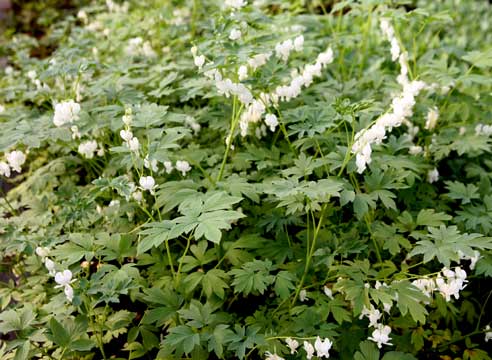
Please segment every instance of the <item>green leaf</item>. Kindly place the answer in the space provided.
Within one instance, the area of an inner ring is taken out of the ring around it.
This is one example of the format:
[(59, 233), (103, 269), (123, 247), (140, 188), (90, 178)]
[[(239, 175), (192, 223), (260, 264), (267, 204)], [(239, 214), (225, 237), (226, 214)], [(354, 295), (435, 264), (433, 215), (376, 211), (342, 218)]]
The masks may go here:
[(258, 188), (256, 184), (248, 183), (247, 179), (236, 174), (233, 174), (225, 180), (217, 183), (218, 187), (223, 189), (232, 195), (236, 197), (244, 196), (250, 199), (256, 203), (260, 201), (258, 194)]
[(132, 124), (132, 127), (137, 127), (145, 128), (157, 126), (162, 125), (165, 121), (165, 116), (167, 112), (168, 106), (163, 106), (152, 103), (150, 104), (144, 104), (139, 107), (134, 113)]
[(466, 55), (462, 56), (462, 59), (472, 64), (476, 67), (481, 68), (485, 68), (492, 67), (492, 48), (487, 50), (479, 51), (477, 50), (468, 52)]
[(221, 239), (222, 234), (221, 230), (226, 230), (231, 228), (231, 222), (235, 221), (245, 216), (245, 215), (238, 211), (228, 210), (218, 210), (214, 211), (208, 212), (201, 214), (198, 218), (199, 223), (195, 230), (195, 238), (199, 239), (203, 236), (208, 240), (214, 243), (219, 243)]
[(476, 265), (475, 273), (478, 275), (483, 275), (487, 277), (492, 277), (492, 255), (490, 254), (484, 254), (479, 260)]
[(5, 311), (0, 314), (0, 333), (5, 334), (12, 331), (21, 331), (27, 329), (33, 322), (35, 318), (35, 314), (30, 307), (26, 307), (23, 309), (13, 310), (9, 310)]
[(170, 232), (174, 225), (171, 221), (165, 220), (161, 222), (155, 222), (145, 225), (146, 229), (140, 232), (140, 235), (147, 235), (142, 239), (140, 240), (137, 246), (137, 255), (143, 254), (153, 247), (157, 247), (165, 241), (170, 239)]
[(30, 341), (24, 341), (21, 346), (17, 347), (13, 360), (27, 360), (29, 357), (29, 351), (31, 346), (30, 345)]
[(94, 244), (94, 240), (92, 235), (88, 233), (73, 233), (69, 235), (69, 241), (63, 244), (58, 246), (50, 252), (51, 254), (56, 257), (65, 261), (67, 265), (70, 265), (80, 261), (82, 259), (89, 261), (95, 256), (93, 249)]
[(188, 326), (183, 325), (179, 325), (170, 329), (168, 333), (163, 342), (163, 345), (169, 347), (178, 354), (187, 354), (191, 353), (196, 346), (200, 346), (200, 335), (196, 333)]
[(408, 353), (404, 353), (396, 351), (391, 351), (387, 353), (386, 353), (381, 360), (418, 360), (414, 356)]
[(440, 212), (436, 213), (434, 209), (422, 209), (417, 216), (416, 224), (422, 226), (430, 226), (434, 227), (444, 225), (444, 222), (452, 219), (452, 216)]
[(394, 282), (389, 286), (398, 293), (397, 302), (397, 306), (403, 316), (404, 316), (409, 312), (414, 321), (424, 324), (428, 313), (424, 306), (421, 303), (429, 300), (427, 296), (422, 293), (418, 288), (413, 285), (408, 281), (402, 281), (398, 282)]
[(63, 327), (63, 325), (59, 322), (53, 317), (52, 317), (49, 322), (49, 327), (51, 331), (51, 334), (48, 334), (48, 337), (59, 346), (63, 348), (67, 348), (70, 345), (71, 341), (71, 337), (67, 330)]
[(283, 300), (289, 297), (291, 293), (291, 291), (295, 289), (294, 281), (296, 280), (295, 276), (291, 273), (287, 271), (280, 271), (275, 277), (275, 284), (274, 289), (276, 294)]
[(368, 194), (361, 193), (357, 193), (355, 197), (353, 204), (354, 211), (358, 220), (362, 219), (369, 210), (369, 208), (374, 209), (376, 208), (376, 203), (372, 196)]
[(186, 309), (182, 309), (178, 311), (182, 319), (188, 320), (185, 325), (195, 328), (202, 328), (208, 325), (213, 325), (217, 317), (213, 312), (213, 310), (211, 306), (208, 302), (203, 305), (199, 301), (195, 300), (191, 300), (189, 307)]
[(356, 352), (354, 356), (354, 360), (379, 360), (380, 355), (378, 350), (376, 346), (373, 342), (367, 340), (360, 343), (360, 351)]
[(472, 184), (468, 184), (466, 185), (462, 183), (456, 181), (452, 182), (450, 181), (446, 181), (446, 187), (449, 192), (447, 196), (452, 199), (461, 200), (462, 204), (470, 203), (474, 199), (479, 199), (480, 195), (478, 191), (478, 187)]
[(202, 279), (202, 286), (206, 296), (211, 297), (213, 293), (218, 296), (220, 299), (224, 299), (225, 295), (224, 289), (230, 288), (226, 282), (230, 278), (223, 270), (219, 269), (211, 269), (205, 273)]
[(229, 325), (219, 324), (214, 328), (213, 333), (208, 340), (208, 352), (214, 351), (216, 355), (221, 359), (223, 355), (224, 347), (227, 343), (226, 339), (234, 334), (230, 328), (229, 330)]
[(243, 327), (239, 325), (235, 325), (234, 332), (231, 332), (226, 335), (225, 340), (231, 344), (228, 345), (228, 349), (234, 351), (235, 355), (240, 359), (244, 359), (247, 349), (251, 349), (257, 345), (262, 345), (266, 343), (266, 342), (263, 336), (258, 334), (260, 327), (256, 326)]
[(229, 272), (234, 278), (232, 285), (234, 286), (235, 292), (240, 292), (246, 295), (253, 293), (258, 293), (263, 294), (267, 287), (273, 283), (276, 278), (268, 273), (272, 270), (272, 263), (268, 260), (264, 261), (260, 260), (253, 260), (253, 261), (246, 263), (239, 269), (234, 269)]
[(70, 345), (70, 349), (77, 351), (88, 351), (95, 347), (97, 345), (96, 344), (93, 340), (89, 339), (80, 339), (73, 341)]
[(456, 226), (445, 227), (443, 224), (439, 228), (429, 227), (429, 234), (424, 235), (424, 240), (417, 241), (415, 248), (409, 253), (409, 257), (422, 254), (424, 262), (428, 262), (436, 257), (445, 267), (450, 267), (451, 261), (459, 262), (460, 257), (458, 253), (459, 251), (468, 256), (474, 256), (474, 250), (492, 249), (492, 238), (486, 237), (480, 234), (460, 234)]
[(328, 308), (337, 322), (340, 325), (345, 321), (349, 322), (351, 319), (351, 314), (346, 308), (346, 303), (343, 301), (339, 299), (333, 299), (328, 302)]

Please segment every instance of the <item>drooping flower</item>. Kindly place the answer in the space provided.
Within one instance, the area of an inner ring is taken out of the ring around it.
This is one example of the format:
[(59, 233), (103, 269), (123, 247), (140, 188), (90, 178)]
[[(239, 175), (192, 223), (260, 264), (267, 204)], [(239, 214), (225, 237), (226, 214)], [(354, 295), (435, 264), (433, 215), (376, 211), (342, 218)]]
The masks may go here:
[(360, 319), (365, 316), (369, 319), (369, 326), (373, 327), (377, 326), (378, 322), (382, 315), (380, 311), (377, 309), (371, 304), (369, 309), (364, 306), (360, 315), (359, 318)]
[(333, 62), (334, 57), (332, 48), (330, 47), (328, 48), (327, 48), (325, 52), (320, 53), (317, 58), (317, 63), (321, 64), (322, 68), (323, 67)]
[(10, 167), (7, 163), (3, 162), (0, 162), (0, 176), (10, 177), (11, 173), (11, 171)]
[(486, 331), (485, 336), (485, 342), (487, 342), (492, 339), (492, 331), (487, 331), (491, 329), (490, 326), (491, 325), (487, 325), (484, 330)]
[(276, 56), (282, 60), (287, 61), (289, 57), (290, 53), (294, 48), (293, 40), (289, 39), (277, 44), (275, 47)]
[(181, 172), (184, 177), (188, 171), (189, 172), (191, 170), (191, 166), (190, 165), (187, 161), (183, 160), (180, 160), (176, 161), (176, 170), (180, 171)]
[(55, 268), (55, 264), (51, 259), (47, 258), (45, 258), (44, 263), (46, 268), (51, 276), (55, 276), (56, 271)]
[(417, 155), (423, 152), (423, 148), (420, 146), (411, 146), (409, 149), (409, 153), (412, 155)]
[(389, 336), (391, 330), (390, 326), (381, 324), (377, 324), (376, 329), (372, 332), (372, 336), (368, 338), (368, 339), (373, 341), (377, 343), (378, 348), (381, 348), (383, 344), (386, 345), (393, 345), (389, 342), (391, 339)]
[(143, 195), (141, 191), (136, 191), (132, 193), (132, 195), (133, 199), (137, 201), (137, 202), (141, 202), (143, 198)]
[(246, 66), (245, 65), (241, 65), (238, 70), (238, 77), (240, 81), (245, 80), (248, 76), (248, 70)]
[(128, 130), (120, 130), (120, 135), (123, 140), (127, 142), (128, 142), (133, 138), (133, 134), (132, 131)]
[(293, 43), (295, 51), (299, 52), (303, 50), (304, 39), (303, 35), (301, 35), (295, 38)]
[(47, 256), (49, 256), (50, 251), (49, 248), (45, 247), (38, 247), (35, 249), (35, 253), (44, 260)]
[(166, 173), (168, 173), (168, 174), (172, 172), (173, 168), (172, 162), (170, 161), (164, 161), (163, 164), (165, 168)]
[(323, 288), (324, 294), (328, 297), (333, 300), (334, 298), (332, 290), (327, 286), (325, 285)]
[(437, 181), (438, 181), (439, 177), (439, 173), (437, 169), (438, 168), (435, 168), (431, 170), (430, 169), (427, 175), (427, 180), (429, 183), (433, 183)]
[(303, 342), (303, 347), (306, 352), (306, 358), (309, 360), (313, 357), (315, 350), (312, 344), (306, 341)]
[(132, 114), (132, 109), (131, 107), (127, 107), (125, 110), (125, 115), (122, 116), (122, 120), (125, 125), (130, 126), (132, 122), (133, 119)]
[(149, 161), (149, 157), (147, 154), (146, 157), (144, 159), (144, 167), (148, 169), (152, 169), (153, 172), (157, 172), (158, 170), (157, 160), (155, 159), (150, 159)]
[(233, 41), (240, 39), (242, 34), (240, 30), (235, 28), (233, 29), (232, 29), (229, 35), (229, 39)]
[(307, 292), (305, 289), (302, 289), (299, 293), (299, 300), (302, 302), (306, 301), (308, 299)]
[(299, 342), (297, 340), (289, 338), (287, 338), (286, 341), (288, 347), (289, 347), (291, 354), (293, 354), (297, 352), (297, 348), (299, 347)]
[(284, 358), (283, 358), (278, 355), (274, 353), (273, 354), (267, 351), (268, 352), (265, 352), (266, 357), (265, 360), (284, 360)]
[(97, 141), (93, 140), (91, 141), (87, 141), (83, 143), (81, 143), (78, 147), (78, 152), (88, 159), (92, 159), (93, 158), (98, 146)]
[(139, 141), (137, 137), (134, 137), (128, 141), (128, 146), (130, 150), (134, 152), (138, 152), (140, 145)]
[(154, 191), (153, 190), (155, 186), (155, 179), (151, 176), (144, 176), (140, 178), (139, 183), (143, 190), (152, 191)]
[(199, 55), (194, 58), (194, 62), (195, 66), (196, 66), (200, 69), (202, 68), (205, 62), (205, 56), (203, 55)]
[(427, 118), (425, 126), (425, 129), (429, 130), (433, 130), (435, 127), (437, 123), (439, 117), (439, 113), (437, 108), (430, 108), (427, 114)]
[(263, 54), (258, 54), (253, 56), (253, 57), (248, 60), (248, 64), (252, 69), (254, 71), (258, 68), (266, 64), (266, 63), (271, 56), (271, 53), (261, 53)]
[(72, 125), (74, 126), (71, 126), (70, 130), (72, 131), (72, 139), (80, 139), (81, 137), (81, 132), (80, 134), (78, 127), (76, 125)]
[(5, 156), (7, 160), (8, 163), (12, 169), (18, 172), (22, 172), (21, 166), (25, 163), (26, 159), (26, 155), (21, 151), (16, 150), (9, 153), (6, 153)]
[(67, 269), (62, 272), (57, 272), (55, 275), (55, 282), (60, 285), (55, 286), (58, 287), (62, 287), (68, 285), (69, 285), (73, 282), (72, 279), (72, 273), (71, 271)]
[(80, 105), (72, 100), (68, 100), (60, 103), (55, 104), (55, 111), (54, 115), (53, 122), (55, 126), (59, 127), (67, 123), (71, 123), (74, 121), (78, 120), (80, 111), (81, 109)]
[(422, 278), (413, 281), (412, 284), (422, 291), (423, 294), (430, 298), (432, 294), (436, 289), (436, 284), (434, 280), (432, 279), (426, 278)]
[(475, 268), (476, 264), (481, 257), (480, 252), (474, 249), (473, 256), (468, 256), (464, 254), (463, 253), (462, 251), (458, 251), (458, 254), (460, 258), (460, 260), (468, 260), (470, 261), (470, 265), (469, 266), (472, 271)]
[(278, 123), (277, 117), (273, 114), (267, 114), (265, 117), (265, 124), (269, 127), (270, 131), (274, 132)]
[(315, 342), (314, 346), (317, 352), (317, 357), (320, 358), (324, 357), (329, 358), (329, 351), (331, 348), (333, 344), (328, 338), (326, 338), (322, 341), (320, 337), (318, 336)]
[(73, 301), (74, 292), (72, 287), (70, 285), (66, 285), (64, 288), (64, 293), (68, 301), (71, 302)]
[(194, 132), (196, 134), (201, 130), (201, 126), (200, 125), (195, 119), (193, 116), (186, 116), (184, 121), (186, 125), (190, 127)]
[(235, 9), (239, 9), (242, 7), (246, 6), (247, 2), (244, 0), (225, 0), (224, 4), (228, 7)]

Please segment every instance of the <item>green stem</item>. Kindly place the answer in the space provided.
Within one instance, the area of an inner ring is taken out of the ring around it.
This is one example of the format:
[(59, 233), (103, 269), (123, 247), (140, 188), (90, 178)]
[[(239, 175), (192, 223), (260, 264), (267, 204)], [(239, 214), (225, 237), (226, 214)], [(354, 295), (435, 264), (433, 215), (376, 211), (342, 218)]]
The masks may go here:
[(155, 221), (155, 218), (153, 216), (146, 208), (139, 204), (139, 206), (152, 221)]
[(376, 241), (372, 233), (371, 226), (370, 222), (368, 218), (368, 217), (367, 213), (364, 217), (365, 222), (375, 249), (377, 258), (379, 263), (382, 263), (382, 258), (380, 253), (379, 246)]
[(169, 245), (169, 240), (167, 239), (166, 238), (165, 243), (166, 251), (169, 264), (171, 271), (172, 277), (175, 282), (176, 276), (174, 269), (171, 253)]
[(19, 215), (16, 209), (15, 210), (9, 201), (7, 197), (7, 195), (1, 187), (0, 190), (2, 194), (2, 196), (13, 215), (17, 216)]
[(281, 130), (288, 144), (290, 149), (295, 156), (298, 157), (297, 151), (296, 151), (291, 142), (288, 134), (284, 123), (283, 118), (279, 109), (276, 105), (275, 108), (278, 115), (279, 127)]
[(352, 131), (350, 139), (349, 138), (349, 134), (346, 123), (344, 123), (346, 133), (347, 141), (347, 150), (341, 167), (339, 172), (337, 176), (340, 177), (348, 163), (352, 158), (353, 157), (351, 151), (355, 136), (355, 119), (352, 113)]
[(231, 128), (228, 136), (227, 137), (228, 140), (226, 144), (226, 148), (218, 175), (216, 180), (215, 183), (219, 182), (222, 178), (225, 167), (227, 160), (228, 154), (232, 144), (232, 140), (234, 132), (238, 122), (239, 117), (239, 113), (240, 113), (243, 106), (242, 104), (239, 109), (240, 110), (235, 109), (237, 108), (237, 98), (238, 97), (234, 96), (233, 105), (233, 111), (231, 119)]
[[(322, 208), (320, 217), (317, 225), (314, 231), (313, 237), (310, 248), (308, 245), (308, 250), (305, 265), (303, 274), (300, 281), (298, 285), (293, 299), (291, 305), (292, 306), (294, 305), (302, 288), (303, 285), (308, 272), (315, 249), (316, 245), (316, 242), (321, 226), (328, 203), (325, 203)], [(314, 226), (314, 221), (313, 224)]]
[(477, 325), (475, 331), (479, 331), (480, 326), (480, 322), (486, 308), (486, 306), (492, 294), (492, 291), (490, 291), (481, 309), (481, 311), (479, 317), (477, 321)]
[(361, 59), (359, 63), (359, 77), (363, 76), (362, 75), (365, 63), (365, 59), (367, 55), (367, 45), (369, 41), (369, 31), (371, 26), (372, 20), (372, 6), (371, 6), (368, 13), (368, 19), (365, 26), (364, 31), (360, 52)]
[(177, 289), (179, 285), (180, 281), (180, 276), (181, 270), (183, 263), (191, 244), (191, 239), (194, 233), (192, 232), (188, 237), (186, 247), (182, 256), (179, 262), (177, 271), (175, 279), (175, 288)]

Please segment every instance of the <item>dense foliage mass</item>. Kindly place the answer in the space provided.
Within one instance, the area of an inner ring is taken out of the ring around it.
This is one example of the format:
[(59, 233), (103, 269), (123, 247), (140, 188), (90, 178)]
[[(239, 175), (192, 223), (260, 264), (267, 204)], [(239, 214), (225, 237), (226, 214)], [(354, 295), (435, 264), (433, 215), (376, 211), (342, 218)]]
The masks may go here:
[(446, 0), (438, 1), (363, 0), (337, 1), (226, 0), (186, 1), (157, 0), (120, 2), (94, 1), (77, 13), (52, 16), (41, 39), (17, 32), (1, 43), (8, 62), (0, 78), (0, 175), (2, 187), (0, 230), (1, 268), (0, 358), (5, 359), (298, 359), (325, 358), (366, 360), (423, 359), (489, 359), (487, 341), (492, 338), (490, 306), (492, 267), (492, 115), (492, 7), (485, 1)]

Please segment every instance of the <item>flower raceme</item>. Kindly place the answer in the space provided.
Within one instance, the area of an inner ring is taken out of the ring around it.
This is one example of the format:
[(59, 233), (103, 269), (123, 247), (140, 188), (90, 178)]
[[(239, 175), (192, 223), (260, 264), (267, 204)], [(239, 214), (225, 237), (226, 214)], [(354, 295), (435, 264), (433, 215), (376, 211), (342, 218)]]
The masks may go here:
[[(240, 117), (239, 123), (241, 136), (247, 136), (249, 124), (258, 123), (265, 116), (265, 123), (273, 133), (279, 123), (275, 115), (266, 113), (268, 107), (276, 105), (281, 101), (289, 101), (299, 96), (302, 92), (302, 88), (310, 86), (313, 82), (314, 78), (321, 76), (324, 68), (333, 61), (333, 52), (331, 48), (327, 48), (324, 52), (318, 54), (315, 64), (308, 64), (299, 72), (294, 73), (289, 84), (276, 86), (275, 90), (269, 93), (260, 93), (256, 99), (250, 88), (239, 82), (235, 82), (229, 78), (223, 77), (222, 73), (217, 69), (208, 70), (204, 74), (207, 78), (214, 82), (218, 93), (228, 98), (235, 95), (243, 105), (244, 109)], [(304, 42), (304, 38), (302, 34), (293, 39), (289, 39), (279, 43), (275, 47), (275, 55), (286, 63), (292, 51), (302, 52)], [(254, 72), (266, 63), (271, 56), (271, 52), (266, 52), (252, 56), (247, 62), (247, 65), (240, 65), (237, 71), (239, 81), (246, 80), (248, 75), (248, 67)], [(204, 55), (198, 55), (198, 49), (194, 46), (190, 49), (196, 66), (201, 69), (205, 62)], [(260, 138), (258, 131), (255, 133)]]
[(391, 44), (392, 61), (398, 60), (401, 68), (400, 74), (397, 78), (397, 82), (403, 87), (403, 91), (392, 100), (391, 110), (377, 119), (374, 125), (369, 128), (359, 131), (355, 136), (355, 141), (351, 148), (352, 153), (356, 154), (356, 164), (358, 173), (363, 173), (367, 166), (371, 162), (372, 144), (381, 144), (386, 137), (386, 132), (391, 131), (394, 127), (398, 127), (404, 124), (410, 125), (408, 118), (412, 116), (416, 96), (428, 86), (422, 81), (415, 80), (410, 82), (408, 78), (407, 54), (401, 52), (397, 41), (394, 35), (394, 29), (386, 19), (381, 19), (381, 30)]
[(466, 286), (467, 281), (466, 279), (467, 275), (465, 270), (460, 267), (455, 267), (453, 271), (444, 267), (435, 279), (433, 279), (424, 277), (413, 281), (412, 284), (421, 290), (427, 297), (431, 298), (432, 294), (437, 291), (444, 297), (447, 302), (451, 301), (452, 296), (459, 300), (459, 294)]

